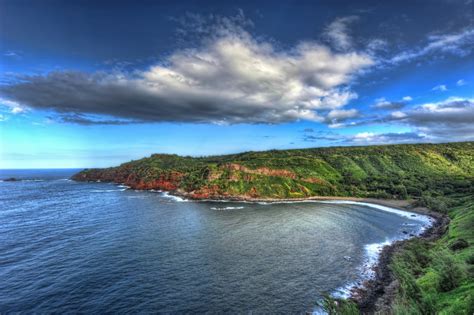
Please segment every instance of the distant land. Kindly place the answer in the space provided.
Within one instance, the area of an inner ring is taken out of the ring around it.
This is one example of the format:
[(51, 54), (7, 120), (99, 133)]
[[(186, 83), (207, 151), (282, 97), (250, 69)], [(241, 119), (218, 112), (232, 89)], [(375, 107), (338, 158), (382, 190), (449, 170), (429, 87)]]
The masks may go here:
[(372, 313), (376, 311), (403, 314), (433, 313), (472, 314), (474, 310), (474, 196), (474, 141), (442, 144), (414, 144), (281, 150), (203, 157), (187, 157), (165, 154), (157, 154), (115, 167), (99, 169), (85, 169), (71, 178), (78, 181), (94, 181), (119, 183), (138, 190), (162, 190), (191, 199), (259, 201), (300, 200), (319, 198), (362, 199), (428, 213), (436, 219), (434, 226), (421, 237), (398, 243), (384, 249), (377, 270), (377, 277), (349, 299), (335, 301), (328, 295), (324, 308), (331, 314), (343, 314)]
[(129, 162), (116, 167), (100, 169), (87, 169), (73, 176), (75, 180), (114, 182), (127, 185), (134, 189), (152, 189), (168, 191), (195, 199), (281, 199), (302, 198), (318, 196), (365, 197), (389, 199), (399, 199), (418, 198), (440, 190), (444, 191), (449, 188), (459, 192), (465, 192), (471, 188), (474, 171), (474, 142), (443, 144), (427, 144), (351, 147), (338, 147), (292, 150), (277, 150), (195, 158), (164, 154), (155, 154), (147, 158)]

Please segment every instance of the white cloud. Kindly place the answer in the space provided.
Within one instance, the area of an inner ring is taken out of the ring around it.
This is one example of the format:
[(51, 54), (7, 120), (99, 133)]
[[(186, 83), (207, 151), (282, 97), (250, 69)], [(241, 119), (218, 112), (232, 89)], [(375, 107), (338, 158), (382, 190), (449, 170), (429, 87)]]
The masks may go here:
[(451, 141), (470, 140), (474, 139), (474, 99), (463, 98), (459, 97), (450, 97), (443, 101), (439, 102), (422, 104), (404, 112), (392, 113), (391, 117), (388, 121), (396, 121), (400, 123), (406, 124), (415, 129), (434, 138), (445, 141)]
[(25, 110), (24, 106), (23, 106), (17, 102), (6, 99), (0, 98), (0, 106), (2, 106), (7, 107), (10, 111), (11, 113), (16, 114), (24, 112)]
[[(349, 16), (345, 17), (339, 18), (336, 19), (326, 27), (324, 34), (326, 38), (330, 41), (335, 48), (339, 50), (344, 51), (351, 49), (353, 44), (352, 39), (349, 34), (349, 25), (354, 22), (358, 20), (358, 16)], [(372, 43), (373, 48), (379, 48), (382, 43), (381, 41), (377, 41)]]
[(388, 62), (392, 64), (397, 64), (401, 62), (406, 62), (430, 54), (450, 53), (455, 55), (464, 56), (471, 52), (474, 46), (474, 27), (464, 29), (457, 33), (450, 34), (434, 35), (428, 36), (426, 45), (412, 50), (404, 51), (391, 58)]
[(410, 96), (405, 96), (401, 99), (404, 101), (408, 102), (413, 100), (414, 99)]
[(357, 117), (359, 113), (358, 112), (356, 109), (342, 110), (334, 109), (336, 110), (331, 110), (327, 116), (329, 119), (333, 119), (342, 120), (350, 118)]
[[(99, 114), (139, 121), (159, 122), (164, 121), (230, 123), (275, 123), (299, 120), (325, 121), (325, 113), (341, 108), (358, 96), (346, 86), (359, 71), (374, 64), (371, 57), (361, 52), (335, 53), (325, 46), (312, 42), (304, 42), (286, 51), (277, 50), (270, 42), (257, 41), (248, 32), (232, 32), (204, 41), (201, 47), (175, 51), (168, 58), (144, 71), (132, 73), (91, 74), (74, 72), (54, 72), (44, 76), (26, 76), (21, 78), (21, 82), (0, 87), (0, 92), (13, 101), (41, 109), (52, 109), (62, 113)], [(332, 115), (354, 115), (354, 110), (332, 112)], [(72, 119), (78, 123), (86, 123), (82, 116), (80, 120)]]
[(382, 110), (399, 109), (403, 108), (405, 106), (405, 102), (404, 98), (403, 101), (390, 101), (383, 97), (382, 97), (375, 100), (375, 104), (372, 105), (373, 108)]
[(457, 81), (456, 84), (457, 86), (461, 86), (466, 85), (466, 81), (462, 79), (461, 79)]
[(352, 138), (356, 141), (368, 141), (375, 137), (376, 135), (375, 133), (369, 132), (361, 132), (363, 133), (358, 133)]
[(438, 85), (432, 88), (433, 91), (439, 91), (443, 92), (448, 90), (447, 86), (443, 84), (442, 85)]
[(19, 58), (21, 57), (20, 52), (10, 50), (3, 52), (3, 56), (11, 58)]
[(392, 112), (391, 115), (394, 118), (403, 118), (407, 116), (404, 112), (398, 111), (394, 111), (396, 112)]

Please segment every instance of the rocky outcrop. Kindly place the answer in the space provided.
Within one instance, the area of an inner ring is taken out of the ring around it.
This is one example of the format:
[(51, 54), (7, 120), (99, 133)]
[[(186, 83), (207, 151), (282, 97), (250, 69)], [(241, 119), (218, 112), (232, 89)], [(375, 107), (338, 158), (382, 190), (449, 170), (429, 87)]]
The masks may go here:
[(111, 169), (97, 170), (93, 169), (83, 171), (73, 176), (72, 179), (79, 181), (90, 181), (113, 182), (126, 185), (134, 189), (143, 190), (148, 190), (152, 189), (169, 191), (173, 191), (177, 190), (184, 174), (177, 172), (169, 172), (159, 175), (158, 178), (149, 180), (144, 179), (139, 175), (135, 173), (129, 173), (125, 170), (115, 169)]

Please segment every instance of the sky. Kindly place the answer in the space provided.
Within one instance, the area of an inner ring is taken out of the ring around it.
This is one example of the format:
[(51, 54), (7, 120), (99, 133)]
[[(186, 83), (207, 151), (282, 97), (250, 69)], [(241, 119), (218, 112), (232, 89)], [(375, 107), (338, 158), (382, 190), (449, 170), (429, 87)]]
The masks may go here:
[(50, 1), (0, 0), (0, 168), (75, 168), (112, 166), (155, 153), (166, 153), (200, 156), (273, 149), (406, 143), (432, 143), (474, 140), (474, 0), (375, 1), (198, 1)]

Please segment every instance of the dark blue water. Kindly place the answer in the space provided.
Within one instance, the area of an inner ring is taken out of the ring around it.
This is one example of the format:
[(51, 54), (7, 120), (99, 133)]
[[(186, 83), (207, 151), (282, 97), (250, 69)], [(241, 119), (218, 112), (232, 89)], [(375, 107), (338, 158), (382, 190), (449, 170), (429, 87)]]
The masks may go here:
[(226, 313), (291, 313), (311, 311), (323, 292), (332, 292), (352, 282), (360, 280), (369, 254), (367, 244), (380, 243), (402, 235), (402, 230), (419, 229), (418, 221), (363, 206), (310, 203), (286, 204), (213, 203), (182, 202), (161, 193), (139, 192), (107, 183), (82, 183), (65, 180), (76, 171), (70, 170), (24, 171), (0, 171), (0, 178), (16, 177), (25, 180), (14, 182), (0, 182), (0, 312), (73, 312), (102, 313), (156, 312), (179, 313), (191, 312)]

